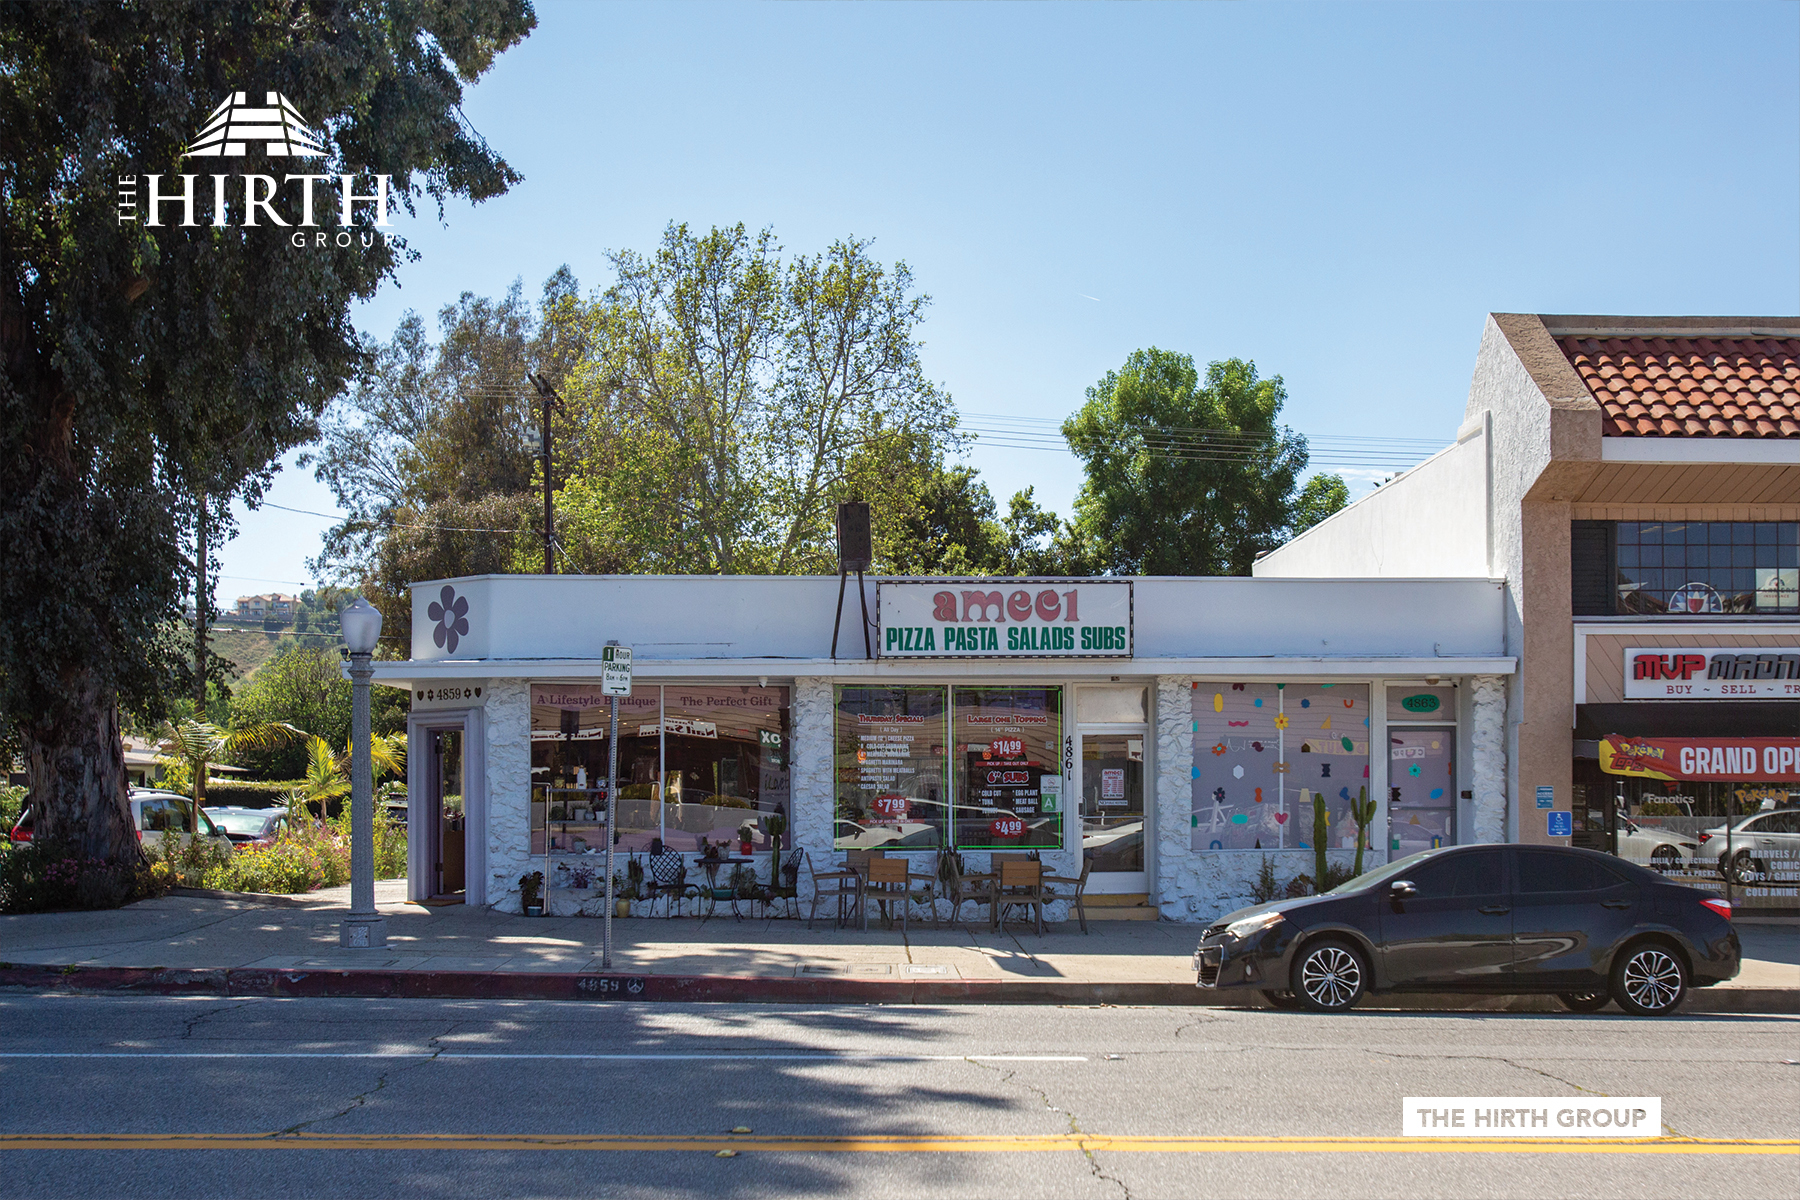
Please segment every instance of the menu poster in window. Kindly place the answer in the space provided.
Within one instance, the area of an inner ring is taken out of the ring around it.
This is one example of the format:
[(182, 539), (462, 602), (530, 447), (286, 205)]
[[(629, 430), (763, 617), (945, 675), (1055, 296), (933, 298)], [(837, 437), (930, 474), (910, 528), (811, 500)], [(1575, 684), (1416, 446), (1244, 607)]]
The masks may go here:
[(1061, 741), (1060, 688), (957, 688), (954, 693), (955, 719), (953, 730), (960, 770), (956, 835), (958, 845), (972, 848), (1061, 845), (1060, 765), (1058, 755)]
[(840, 687), (837, 692), (836, 736), (837, 791), (835, 843), (839, 849), (929, 849), (938, 846), (943, 818), (941, 796), (944, 777), (946, 735), (945, 690), (941, 687)]
[(1100, 807), (1123, 807), (1125, 803), (1125, 773), (1122, 768), (1116, 769), (1108, 768), (1101, 771)]

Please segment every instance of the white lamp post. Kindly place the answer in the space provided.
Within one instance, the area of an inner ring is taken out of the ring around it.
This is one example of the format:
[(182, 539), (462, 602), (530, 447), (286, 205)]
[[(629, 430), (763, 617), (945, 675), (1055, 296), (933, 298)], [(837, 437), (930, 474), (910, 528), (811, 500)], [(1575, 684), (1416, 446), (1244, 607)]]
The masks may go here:
[(370, 690), (373, 673), (371, 657), (378, 644), (382, 620), (380, 612), (360, 597), (340, 613), (340, 623), (350, 661), (349, 671), (353, 687), (351, 774), (352, 844), (351, 849), (351, 910), (340, 926), (341, 947), (378, 948), (386, 945), (384, 920), (377, 911), (374, 898), (373, 792), (371, 752)]

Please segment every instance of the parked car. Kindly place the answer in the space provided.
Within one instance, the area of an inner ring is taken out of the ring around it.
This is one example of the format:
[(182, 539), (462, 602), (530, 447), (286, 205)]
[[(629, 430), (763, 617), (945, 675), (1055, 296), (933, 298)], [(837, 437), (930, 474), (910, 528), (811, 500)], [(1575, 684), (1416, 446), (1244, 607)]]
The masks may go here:
[(1769, 880), (1777, 863), (1791, 868), (1800, 858), (1800, 809), (1791, 807), (1762, 812), (1744, 819), (1729, 830), (1722, 824), (1699, 834), (1703, 854), (1715, 857), (1719, 873), (1740, 884), (1752, 884)]
[[(192, 799), (176, 793), (150, 789), (132, 788), (128, 801), (139, 841), (144, 842), (148, 833), (154, 840), (153, 845), (159, 845), (163, 833), (174, 832), (185, 845), (196, 837), (195, 807)], [(232, 848), (232, 840), (212, 822), (206, 811), (199, 813), (201, 836), (228, 851)], [(8, 836), (13, 843), (27, 843), (32, 840), (33, 812), (28, 806)]]
[(1372, 990), (1556, 995), (1573, 1011), (1594, 1011), (1612, 1000), (1636, 1016), (1673, 1012), (1691, 986), (1708, 986), (1736, 977), (1742, 953), (1726, 901), (1612, 856), (1582, 849), (1486, 845), (1424, 851), (1381, 867), (1322, 895), (1258, 905), (1226, 915), (1206, 930), (1193, 957), (1198, 984), (1206, 988), (1259, 990), (1276, 1007), (1302, 1007), (1319, 1012), (1345, 1012)]
[(250, 844), (269, 845), (287, 827), (286, 809), (254, 808), (239, 806), (214, 806), (203, 810), (217, 828), (223, 831), (234, 845)]
[(1617, 817), (1617, 844), (1619, 856), (1663, 873), (1681, 870), (1690, 864), (1701, 843), (1697, 839), (1654, 827), (1640, 826), (1621, 810)]

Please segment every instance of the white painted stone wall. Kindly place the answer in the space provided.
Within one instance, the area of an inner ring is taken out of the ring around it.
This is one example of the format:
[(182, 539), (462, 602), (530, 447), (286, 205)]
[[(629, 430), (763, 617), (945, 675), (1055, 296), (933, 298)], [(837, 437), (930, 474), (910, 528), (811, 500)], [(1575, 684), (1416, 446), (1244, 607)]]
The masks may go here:
[[(790, 763), (793, 845), (806, 850), (814, 871), (830, 871), (836, 860), (832, 850), (835, 820), (833, 716), (835, 699), (832, 681), (819, 677), (796, 678), (791, 695), (791, 732)], [(798, 881), (800, 908), (806, 912), (812, 903), (812, 889), (808, 871), (803, 866)]]
[(1473, 794), (1473, 842), (1505, 842), (1507, 830), (1507, 692), (1505, 675), (1482, 675), (1471, 678), (1471, 779)]
[[(1224, 914), (1256, 903), (1251, 891), (1265, 857), (1272, 861), (1281, 884), (1302, 873), (1312, 875), (1316, 861), (1312, 850), (1231, 851), (1195, 851), (1191, 849), (1193, 726), (1191, 694), (1195, 676), (1159, 676), (1156, 685), (1157, 760), (1155, 810), (1158, 834), (1154, 901), (1164, 920), (1205, 924)], [(1329, 861), (1349, 867), (1354, 861), (1354, 851), (1328, 851)]]
[(524, 680), (500, 679), (489, 682), (486, 703), (487, 857), (489, 907), (511, 912), (521, 912), (518, 880), (527, 870), (536, 869), (530, 865), (530, 718), (529, 689)]

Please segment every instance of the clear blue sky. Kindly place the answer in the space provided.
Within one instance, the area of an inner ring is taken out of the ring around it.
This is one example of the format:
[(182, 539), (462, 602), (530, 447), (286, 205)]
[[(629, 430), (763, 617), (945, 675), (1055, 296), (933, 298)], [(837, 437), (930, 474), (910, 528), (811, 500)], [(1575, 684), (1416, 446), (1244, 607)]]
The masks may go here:
[[(526, 178), (507, 197), (403, 223), (421, 258), (355, 316), (361, 329), (385, 338), (408, 307), (429, 316), (463, 290), (496, 295), (521, 276), (529, 295), (562, 262), (590, 289), (606, 283), (605, 250), (652, 247), (666, 223), (771, 225), (789, 250), (816, 252), (843, 235), (871, 236), (884, 259), (905, 259), (935, 301), (924, 329), (926, 367), (965, 412), (1059, 419), (1133, 349), (1156, 344), (1207, 360), (1239, 355), (1287, 381), (1289, 424), (1310, 436), (1450, 440), (1459, 421), (1486, 312), (1791, 315), (1800, 310), (1800, 8), (1793, 4), (1255, 5), (542, 4), (536, 32), (466, 94), (467, 118)], [(222, 564), (221, 598), (300, 583), (325, 521), (267, 509), (245, 516)], [(971, 455), (1000, 502), (1024, 485), (1065, 516), (1081, 473), (1067, 453), (979, 446)], [(333, 511), (327, 490), (289, 468), (268, 497), (290, 507)], [(1348, 471), (1360, 494), (1373, 472)]]

